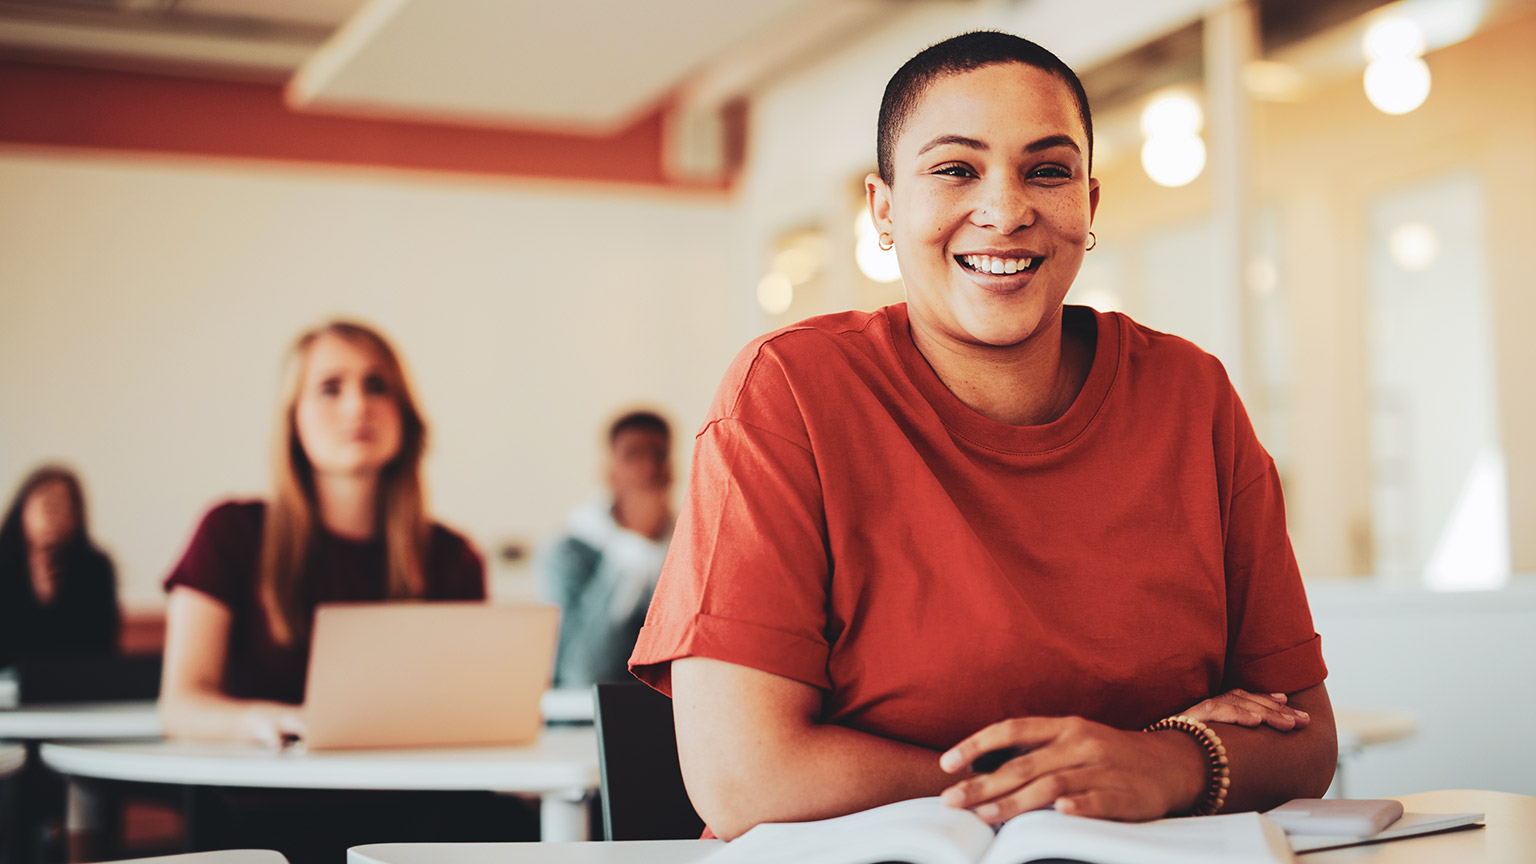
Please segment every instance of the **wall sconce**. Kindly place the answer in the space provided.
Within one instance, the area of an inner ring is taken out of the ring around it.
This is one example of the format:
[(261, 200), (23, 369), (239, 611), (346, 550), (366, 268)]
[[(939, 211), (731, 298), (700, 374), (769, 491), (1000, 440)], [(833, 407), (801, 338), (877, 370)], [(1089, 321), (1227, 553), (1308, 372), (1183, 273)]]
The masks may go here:
[(1430, 70), (1422, 57), (1426, 45), (1423, 32), (1416, 22), (1403, 18), (1387, 18), (1376, 22), (1368, 29), (1363, 42), (1364, 52), (1369, 61), (1364, 74), (1364, 89), (1371, 104), (1382, 112), (1393, 115), (1405, 114), (1416, 109), (1427, 99), (1431, 86)]
[(827, 239), (817, 230), (802, 230), (786, 233), (779, 238), (769, 271), (758, 282), (756, 294), (760, 307), (771, 316), (784, 314), (794, 302), (797, 287), (806, 287), (815, 281), (822, 271), (827, 255)]
[(1145, 141), (1141, 151), (1142, 166), (1147, 174), (1155, 183), (1167, 187), (1180, 187), (1192, 182), (1203, 170), (1206, 160), (1206, 148), (1199, 134), (1203, 125), (1203, 113), (1195, 99), (1180, 93), (1161, 95), (1149, 103), (1142, 113), (1141, 126)]

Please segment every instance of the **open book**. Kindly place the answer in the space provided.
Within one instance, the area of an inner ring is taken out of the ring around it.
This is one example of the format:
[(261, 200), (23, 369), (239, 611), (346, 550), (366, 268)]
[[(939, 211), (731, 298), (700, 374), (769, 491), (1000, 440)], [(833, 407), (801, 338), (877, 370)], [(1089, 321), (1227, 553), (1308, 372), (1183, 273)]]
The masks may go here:
[(1122, 823), (1065, 815), (1049, 810), (1021, 814), (996, 830), (968, 811), (947, 807), (935, 797), (909, 800), (817, 822), (759, 824), (706, 859), (707, 864), (769, 864), (774, 861), (801, 864), (879, 864), (893, 861), (908, 864), (1013, 864), (1060, 859), (1102, 864), (1278, 864), (1295, 860), (1282, 830), (1273, 822), (1255, 813), (1167, 819), (1144, 823)]

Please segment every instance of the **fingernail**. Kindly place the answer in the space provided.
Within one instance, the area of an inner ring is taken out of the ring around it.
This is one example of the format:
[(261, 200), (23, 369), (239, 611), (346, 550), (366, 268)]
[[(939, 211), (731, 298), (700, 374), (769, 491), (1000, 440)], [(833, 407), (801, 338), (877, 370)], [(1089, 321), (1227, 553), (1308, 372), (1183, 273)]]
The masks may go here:
[(1297, 709), (1295, 713), (1300, 717), (1304, 719), (1309, 719), (1310, 716), (1307, 712)]
[(1069, 814), (1076, 810), (1076, 806), (1075, 802), (1067, 798), (1058, 798), (1053, 805), (1055, 810), (1060, 813)]
[(989, 820), (997, 816), (999, 812), (999, 805), (991, 804), (986, 804), (979, 807), (975, 810), (976, 815), (985, 820)]
[(940, 763), (942, 769), (946, 771), (955, 771), (960, 767), (962, 758), (957, 750), (951, 750), (946, 752), (941, 756)]
[(963, 794), (957, 789), (951, 788), (943, 792), (940, 797), (941, 802), (949, 806), (956, 807), (960, 806), (964, 800)]
[(1278, 700), (1284, 700), (1288, 697), (1283, 693), (1270, 693), (1271, 697)]

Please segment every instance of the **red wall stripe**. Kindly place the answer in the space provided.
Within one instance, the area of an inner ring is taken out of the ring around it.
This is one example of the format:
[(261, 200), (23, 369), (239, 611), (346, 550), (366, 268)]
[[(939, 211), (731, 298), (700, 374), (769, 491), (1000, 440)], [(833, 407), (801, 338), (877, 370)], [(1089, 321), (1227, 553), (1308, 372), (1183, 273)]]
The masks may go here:
[[(281, 86), (0, 61), (0, 142), (31, 145), (197, 155), (623, 183), (712, 190), (729, 188), (729, 180), (712, 184), (679, 183), (665, 176), (662, 161), (663, 107), (614, 135), (596, 136), (458, 127), (390, 120), (297, 113), (285, 105)], [(738, 106), (728, 112), (733, 170), (739, 163), (746, 113)]]

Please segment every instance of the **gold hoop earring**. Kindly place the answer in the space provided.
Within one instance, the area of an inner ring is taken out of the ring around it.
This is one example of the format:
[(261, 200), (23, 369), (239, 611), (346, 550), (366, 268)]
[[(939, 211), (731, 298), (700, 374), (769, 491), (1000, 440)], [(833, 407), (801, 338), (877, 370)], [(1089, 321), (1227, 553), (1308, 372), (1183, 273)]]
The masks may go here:
[(891, 234), (887, 232), (881, 232), (878, 237), (877, 244), (882, 251), (891, 251), (894, 247), (894, 240)]
[(1085, 251), (1090, 251), (1096, 247), (1097, 241), (1096, 235), (1090, 231), (1089, 234), (1091, 241), (1087, 247), (1086, 247)]

